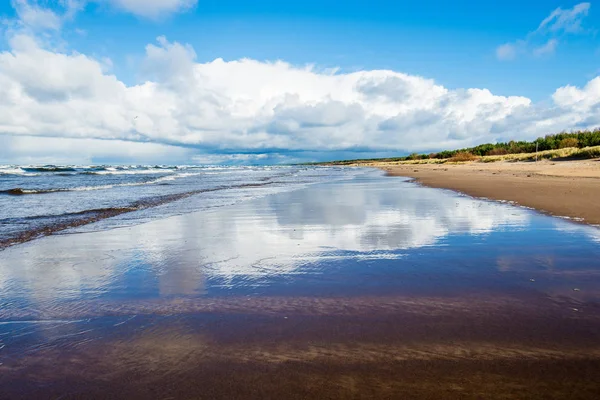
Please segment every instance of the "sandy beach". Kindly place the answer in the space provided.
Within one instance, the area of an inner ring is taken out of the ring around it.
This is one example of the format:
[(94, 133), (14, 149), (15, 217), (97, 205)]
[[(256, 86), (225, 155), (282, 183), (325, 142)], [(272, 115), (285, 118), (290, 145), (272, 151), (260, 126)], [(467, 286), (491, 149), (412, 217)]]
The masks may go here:
[(455, 190), (472, 196), (504, 201), (509, 201), (553, 215), (573, 218), (589, 224), (600, 225), (600, 160), (570, 161), (551, 161), (546, 160), (538, 162), (513, 162), (448, 164), (403, 164), (397, 165), (369, 164), (386, 170), (390, 175), (415, 178), (421, 184), (431, 187)]

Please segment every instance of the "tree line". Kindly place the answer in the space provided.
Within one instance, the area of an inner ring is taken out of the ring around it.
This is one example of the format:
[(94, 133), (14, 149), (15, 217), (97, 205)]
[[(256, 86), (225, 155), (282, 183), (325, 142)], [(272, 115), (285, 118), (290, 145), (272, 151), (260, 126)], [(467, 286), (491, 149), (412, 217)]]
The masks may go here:
[(419, 154), (415, 153), (403, 158), (404, 160), (415, 159), (445, 159), (454, 157), (457, 153), (469, 153), (476, 156), (505, 155), (509, 154), (532, 153), (536, 151), (536, 146), (538, 151), (552, 150), (572, 147), (581, 148), (595, 146), (600, 146), (600, 128), (593, 130), (589, 130), (558, 133), (544, 136), (532, 141), (514, 141), (482, 144), (474, 147), (455, 150), (447, 150), (435, 153), (425, 154)]
[(377, 162), (414, 160), (425, 159), (448, 159), (460, 155), (484, 156), (514, 154), (527, 153), (532, 153), (536, 151), (536, 146), (538, 151), (553, 150), (572, 147), (581, 148), (596, 146), (600, 146), (600, 128), (592, 130), (584, 130), (580, 131), (564, 132), (556, 134), (550, 134), (532, 141), (514, 141), (484, 144), (473, 147), (454, 150), (447, 150), (434, 153), (424, 154), (414, 153), (404, 157), (333, 161), (326, 164), (342, 165), (357, 162), (366, 162), (377, 161)]

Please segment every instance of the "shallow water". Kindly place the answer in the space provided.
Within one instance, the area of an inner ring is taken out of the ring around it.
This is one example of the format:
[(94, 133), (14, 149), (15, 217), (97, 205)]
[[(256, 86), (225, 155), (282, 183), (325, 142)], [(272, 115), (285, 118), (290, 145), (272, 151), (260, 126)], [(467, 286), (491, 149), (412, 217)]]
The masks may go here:
[[(106, 221), (85, 227), (90, 232), (53, 235), (0, 251), (0, 384), (11, 397), (26, 396), (140, 396), (228, 398), (328, 396), (345, 397), (368, 393), (373, 397), (407, 394), (415, 397), (431, 395), (422, 388), (454, 368), (473, 378), (472, 385), (486, 374), (516, 385), (530, 373), (530, 388), (548, 388), (556, 367), (573, 382), (600, 371), (600, 230), (504, 204), (478, 200), (446, 191), (421, 187), (402, 178), (383, 177), (379, 171), (362, 170), (322, 183), (281, 190), (223, 206), (106, 230)], [(423, 361), (440, 374), (422, 375), (409, 385), (396, 373), (415, 373)], [(451, 379), (443, 389), (449, 399), (462, 393)], [(315, 384), (298, 388), (292, 377), (299, 374)], [(230, 386), (221, 385), (231, 369), (240, 372)], [(581, 387), (583, 399), (598, 387)], [(133, 384), (126, 379), (133, 374), (140, 379)], [(378, 371), (379, 378), (370, 377), (367, 371)], [(269, 376), (282, 378), (275, 385)], [(547, 375), (534, 373), (542, 367)], [(555, 393), (569, 388), (556, 386)], [(449, 359), (461, 364), (446, 365)]]
[(11, 245), (54, 233), (76, 228), (80, 231), (88, 229), (90, 224), (102, 221), (102, 224), (95, 224), (93, 229), (104, 229), (143, 222), (164, 217), (233, 204), (246, 199), (287, 190), (315, 183), (343, 178), (349, 174), (338, 169), (299, 166), (261, 167), (172, 166), (0, 166), (0, 249)]

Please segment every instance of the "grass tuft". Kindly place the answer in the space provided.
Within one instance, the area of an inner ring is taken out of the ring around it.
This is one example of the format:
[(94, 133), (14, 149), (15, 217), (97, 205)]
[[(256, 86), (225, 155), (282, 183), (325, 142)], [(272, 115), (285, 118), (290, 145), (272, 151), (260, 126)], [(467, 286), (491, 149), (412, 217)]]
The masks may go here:
[(450, 158), (446, 160), (448, 161), (446, 162), (465, 162), (474, 161), (480, 158), (476, 156), (469, 152), (459, 152)]

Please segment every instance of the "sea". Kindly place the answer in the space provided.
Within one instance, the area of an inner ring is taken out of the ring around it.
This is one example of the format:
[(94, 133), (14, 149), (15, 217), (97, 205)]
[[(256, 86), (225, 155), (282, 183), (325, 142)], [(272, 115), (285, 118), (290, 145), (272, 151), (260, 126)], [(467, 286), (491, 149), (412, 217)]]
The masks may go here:
[(294, 166), (238, 167), (216, 166), (112, 165), (26, 165), (0, 165), (0, 249), (19, 243), (55, 233), (71, 233), (75, 227), (80, 231), (88, 229), (103, 229), (145, 222), (158, 218), (228, 205), (268, 194), (295, 189), (320, 182), (348, 178), (348, 172), (337, 168)]

